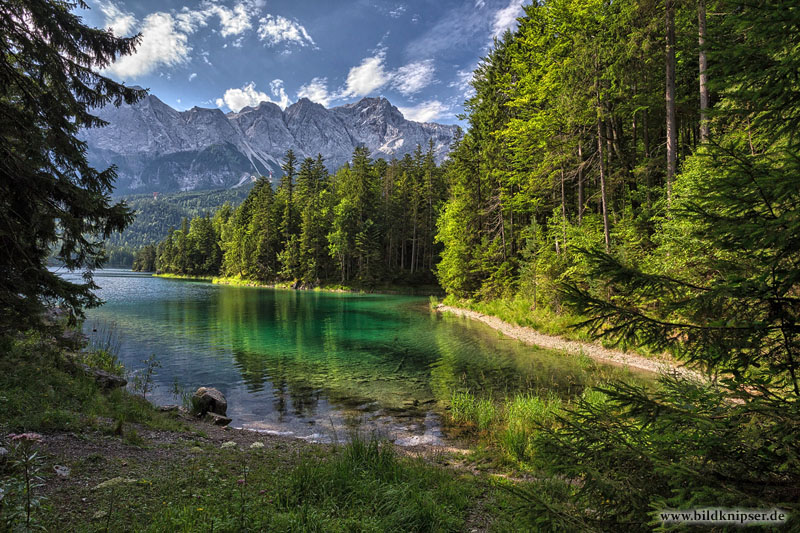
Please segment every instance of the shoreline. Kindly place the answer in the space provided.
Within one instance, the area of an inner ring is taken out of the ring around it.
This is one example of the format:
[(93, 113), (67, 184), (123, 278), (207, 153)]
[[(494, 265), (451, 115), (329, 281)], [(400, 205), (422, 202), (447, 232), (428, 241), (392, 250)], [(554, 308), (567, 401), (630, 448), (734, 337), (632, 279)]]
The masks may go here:
[(704, 380), (703, 376), (697, 372), (683, 366), (674, 360), (664, 359), (650, 359), (634, 353), (606, 348), (594, 343), (570, 340), (557, 336), (540, 333), (532, 328), (515, 325), (504, 321), (497, 317), (462, 308), (439, 304), (433, 308), (437, 313), (447, 313), (460, 317), (480, 322), (510, 338), (517, 340), (525, 344), (547, 349), (561, 351), (573, 356), (582, 354), (597, 361), (653, 373), (674, 372), (687, 377)]
[(445, 293), (439, 288), (429, 287), (419, 288), (389, 285), (372, 287), (347, 286), (332, 284), (312, 287), (302, 286), (294, 287), (292, 282), (286, 282), (266, 283), (238, 278), (232, 278), (213, 276), (195, 276), (175, 274), (161, 274), (151, 273), (152, 277), (167, 279), (208, 282), (212, 284), (244, 287), (313, 292), (346, 293), (359, 294), (376, 294), (418, 296), (422, 297), (431, 296), (441, 297)]

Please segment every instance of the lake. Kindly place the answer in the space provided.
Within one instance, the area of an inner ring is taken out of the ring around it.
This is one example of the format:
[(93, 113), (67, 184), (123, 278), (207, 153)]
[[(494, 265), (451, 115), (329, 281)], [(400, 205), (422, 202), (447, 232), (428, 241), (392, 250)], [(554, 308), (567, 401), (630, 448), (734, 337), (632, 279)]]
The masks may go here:
[[(123, 270), (103, 270), (94, 274), (104, 306), (87, 311), (86, 332), (98, 336), (112, 328), (121, 360), (130, 372), (142, 372), (145, 359), (154, 353), (160, 363), (148, 399), (158, 404), (181, 403), (178, 390), (193, 391), (200, 386), (214, 386), (226, 395), (233, 426), (324, 442), (343, 439), (354, 429), (376, 431), (402, 445), (441, 444), (449, 440), (442, 418), (453, 392), (466, 390), (498, 399), (521, 392), (549, 390), (566, 397), (580, 393), (584, 386), (598, 381), (598, 366), (585, 359), (538, 349), (504, 338), (484, 324), (431, 312), (427, 297), (299, 291), (217, 285), (205, 282), (165, 279)], [(604, 367), (602, 377), (629, 375), (628, 370)]]

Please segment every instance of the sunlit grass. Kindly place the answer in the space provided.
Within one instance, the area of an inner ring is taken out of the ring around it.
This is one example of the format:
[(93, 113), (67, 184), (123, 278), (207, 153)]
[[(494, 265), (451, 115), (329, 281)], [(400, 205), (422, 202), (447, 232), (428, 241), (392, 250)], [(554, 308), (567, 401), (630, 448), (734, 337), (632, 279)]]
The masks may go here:
[[(476, 430), (492, 445), (497, 447), (518, 461), (525, 461), (529, 456), (531, 438), (543, 427), (548, 427), (555, 424), (558, 416), (563, 413), (563, 401), (551, 392), (540, 395), (529, 393), (518, 394), (500, 401), (495, 401), (489, 398), (480, 398), (470, 392), (461, 391), (452, 393), (450, 403), (449, 418), (452, 423)], [(601, 393), (587, 391), (586, 393), (599, 400)]]

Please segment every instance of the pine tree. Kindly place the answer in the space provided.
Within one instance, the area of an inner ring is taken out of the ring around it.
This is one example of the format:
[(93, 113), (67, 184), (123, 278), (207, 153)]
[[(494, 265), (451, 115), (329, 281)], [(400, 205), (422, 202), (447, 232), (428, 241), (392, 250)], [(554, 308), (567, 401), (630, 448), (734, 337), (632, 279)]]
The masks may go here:
[(88, 7), (83, 1), (15, 0), (0, 5), (0, 32), (3, 36), (0, 57), (0, 214), (0, 329), (7, 330), (30, 327), (46, 302), (58, 301), (79, 315), (82, 308), (99, 304), (90, 274), (86, 275), (83, 283), (68, 282), (46, 268), (51, 251), (68, 269), (99, 268), (104, 260), (102, 240), (130, 223), (132, 216), (123, 203), (113, 204), (109, 198), (115, 177), (114, 168), (97, 171), (87, 163), (85, 143), (75, 137), (81, 128), (100, 127), (105, 124), (90, 113), (91, 109), (110, 104), (133, 103), (144, 96), (144, 91), (126, 87), (96, 72), (119, 57), (133, 52), (140, 37), (120, 39), (103, 30), (86, 27), (72, 9)]
[[(786, 530), (798, 529), (797, 489), (800, 484), (800, 274), (800, 187), (800, 140), (796, 135), (800, 112), (795, 79), (800, 59), (800, 9), (786, 9), (777, 2), (729, 5), (719, 22), (722, 38), (709, 45), (709, 78), (724, 96), (716, 107), (709, 143), (687, 160), (675, 183), (672, 217), (664, 222), (660, 259), (643, 268), (601, 251), (585, 251), (593, 267), (587, 278), (603, 284), (595, 289), (583, 280), (566, 284), (563, 296), (577, 311), (590, 317), (584, 324), (598, 336), (667, 351), (708, 377), (705, 383), (679, 375), (663, 377), (658, 390), (616, 383), (604, 389), (608, 399), (604, 404), (581, 403), (539, 442), (539, 456), (546, 459), (554, 473), (583, 481), (562, 508), (529, 491), (523, 495), (552, 522), (568, 529), (646, 530), (648, 520), (658, 520), (658, 510), (706, 507), (782, 508), (790, 512)], [(567, 513), (577, 505), (591, 513)]]

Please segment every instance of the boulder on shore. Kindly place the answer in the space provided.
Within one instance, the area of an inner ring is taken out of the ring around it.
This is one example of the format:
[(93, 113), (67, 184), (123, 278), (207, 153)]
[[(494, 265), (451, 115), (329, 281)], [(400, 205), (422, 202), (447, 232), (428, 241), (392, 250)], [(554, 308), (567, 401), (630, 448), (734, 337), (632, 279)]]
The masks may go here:
[(192, 397), (192, 403), (195, 413), (199, 416), (203, 416), (210, 412), (225, 417), (227, 412), (227, 402), (224, 395), (217, 389), (209, 387), (199, 387)]
[(226, 426), (231, 423), (232, 419), (225, 416), (214, 413), (209, 411), (204, 415), (203, 419), (208, 422), (218, 426)]
[(91, 367), (82, 363), (78, 363), (78, 367), (88, 376), (94, 379), (97, 384), (105, 391), (109, 391), (117, 388), (121, 388), (127, 386), (127, 380), (119, 376), (110, 373), (103, 370)]

